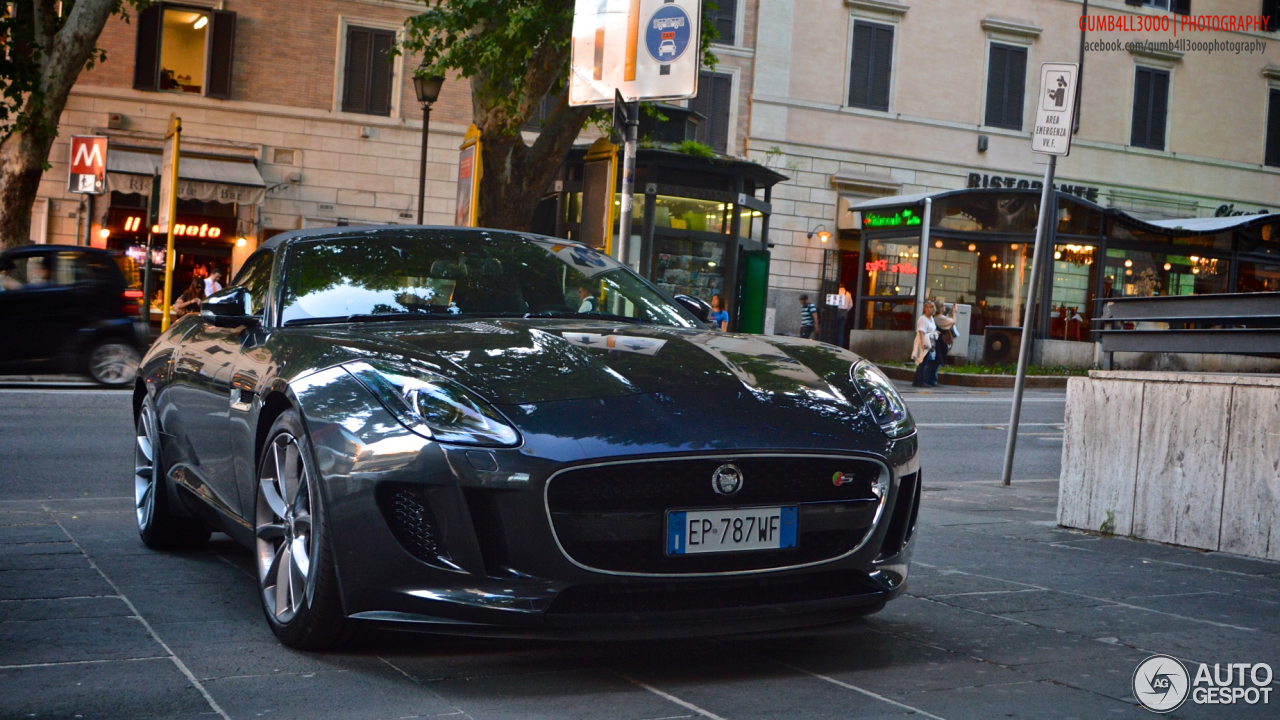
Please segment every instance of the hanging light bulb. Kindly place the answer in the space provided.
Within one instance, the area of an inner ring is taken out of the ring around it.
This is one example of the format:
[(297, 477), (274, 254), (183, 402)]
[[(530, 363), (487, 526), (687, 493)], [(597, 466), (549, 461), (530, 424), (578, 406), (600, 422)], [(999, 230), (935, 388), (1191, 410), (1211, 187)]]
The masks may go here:
[(1166, 271), (1170, 271), (1172, 267), (1171, 263), (1168, 262), (1164, 263), (1163, 268)]
[(968, 249), (971, 253), (972, 252), (976, 251), (976, 245), (972, 243), (968, 245)]
[(1126, 259), (1124, 264), (1126, 268), (1131, 268), (1134, 262), (1130, 259)]
[(935, 247), (941, 249), (943, 246), (943, 242), (940, 240), (936, 241), (935, 242)]
[(1061, 260), (1062, 256), (1062, 255), (1061, 251), (1055, 251), (1054, 255), (1054, 259), (1057, 260)]

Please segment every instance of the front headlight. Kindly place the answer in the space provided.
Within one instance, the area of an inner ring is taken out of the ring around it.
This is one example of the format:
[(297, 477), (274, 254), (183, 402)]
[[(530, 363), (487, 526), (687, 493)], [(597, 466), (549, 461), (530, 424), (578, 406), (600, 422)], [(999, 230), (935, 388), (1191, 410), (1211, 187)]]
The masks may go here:
[(446, 443), (469, 445), (510, 447), (519, 444), (519, 434), (492, 407), (456, 382), (434, 374), (418, 371), (409, 372), (391, 365), (360, 361), (343, 366), (380, 400), (385, 407), (413, 432)]
[(915, 431), (915, 426), (903, 400), (890, 380), (872, 364), (864, 360), (854, 364), (850, 372), (852, 382), (875, 420), (885, 434), (892, 438), (906, 437)]

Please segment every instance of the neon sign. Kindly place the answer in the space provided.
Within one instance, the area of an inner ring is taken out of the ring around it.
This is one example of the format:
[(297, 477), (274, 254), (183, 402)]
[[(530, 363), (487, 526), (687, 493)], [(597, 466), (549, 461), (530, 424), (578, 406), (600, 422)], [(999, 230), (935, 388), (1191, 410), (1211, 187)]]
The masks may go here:
[(918, 269), (916, 266), (900, 263), (888, 264), (887, 260), (883, 259), (880, 260), (865, 262), (865, 269), (869, 272), (881, 271), (911, 275), (918, 274)]
[(872, 228), (916, 226), (921, 225), (921, 217), (910, 209), (904, 209), (892, 215), (884, 215), (872, 213), (863, 213), (863, 226)]

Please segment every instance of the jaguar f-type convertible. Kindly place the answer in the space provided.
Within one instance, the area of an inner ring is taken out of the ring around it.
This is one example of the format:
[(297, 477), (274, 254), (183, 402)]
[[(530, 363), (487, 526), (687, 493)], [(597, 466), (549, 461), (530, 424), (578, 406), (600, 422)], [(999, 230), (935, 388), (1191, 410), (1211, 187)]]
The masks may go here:
[(574, 242), (512, 232), (433, 227), (343, 228), (282, 233), (247, 258), (233, 282), (163, 334), (140, 363), (134, 395), (136, 520), (143, 542), (154, 548), (193, 548), (220, 530), (253, 550), (265, 619), (281, 641), (295, 648), (324, 649), (371, 624), (428, 632), (525, 637), (608, 638), (706, 635), (817, 625), (875, 612), (904, 590), (921, 485), (915, 427), (901, 398), (879, 369), (846, 350), (802, 339), (717, 332), (705, 324), (707, 304), (690, 296), (670, 296), (606, 255)]

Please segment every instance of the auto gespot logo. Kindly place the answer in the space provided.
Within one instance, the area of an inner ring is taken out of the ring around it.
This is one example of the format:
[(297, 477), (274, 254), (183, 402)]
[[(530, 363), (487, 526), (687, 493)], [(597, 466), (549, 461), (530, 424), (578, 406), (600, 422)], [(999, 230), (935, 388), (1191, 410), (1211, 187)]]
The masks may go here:
[(1155, 713), (1166, 713), (1175, 710), (1188, 700), (1200, 705), (1268, 704), (1273, 676), (1271, 667), (1265, 663), (1240, 663), (1214, 664), (1211, 672), (1207, 663), (1200, 663), (1193, 678), (1181, 661), (1169, 655), (1154, 655), (1141, 662), (1135, 670), (1132, 681), (1134, 696), (1143, 707)]

